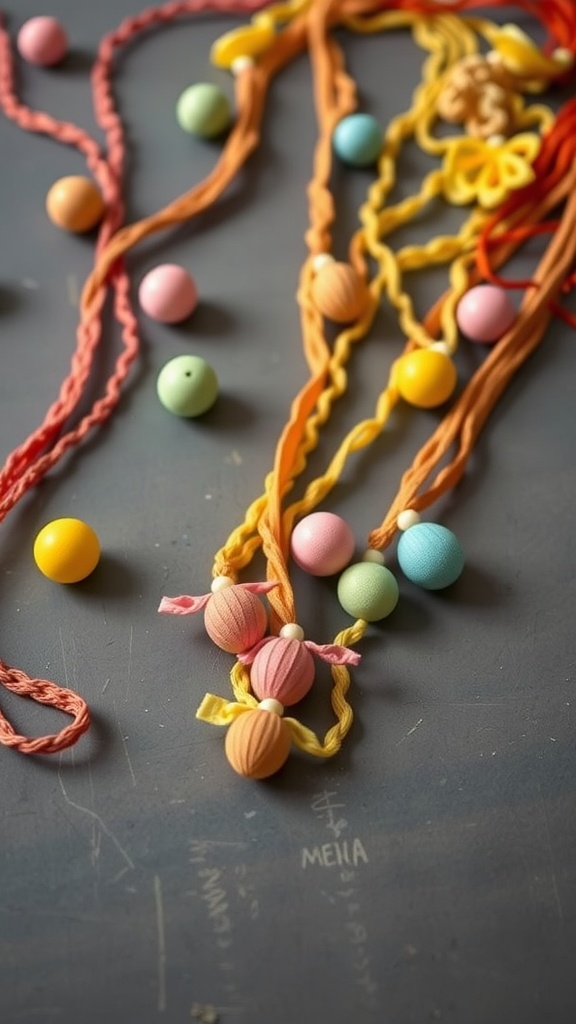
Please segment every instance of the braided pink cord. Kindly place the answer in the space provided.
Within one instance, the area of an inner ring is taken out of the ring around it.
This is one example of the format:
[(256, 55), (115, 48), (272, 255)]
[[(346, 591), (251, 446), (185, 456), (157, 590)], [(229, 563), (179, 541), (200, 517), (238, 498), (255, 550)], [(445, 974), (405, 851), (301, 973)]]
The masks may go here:
[[(120, 399), (122, 387), (139, 352), (138, 324), (130, 300), (130, 281), (121, 257), (109, 271), (107, 281), (101, 285), (90, 307), (90, 317), (79, 323), (70, 370), (39, 427), (8, 456), (0, 474), (0, 522), (28, 490), (32, 487), (72, 448), (81, 442), (90, 431), (109, 417)], [(117, 50), (144, 31), (169, 23), (177, 17), (208, 11), (232, 13), (251, 13), (266, 5), (260, 0), (181, 0), (146, 10), (138, 16), (125, 19), (117, 29), (102, 39), (92, 73), (93, 102), (96, 120), (106, 133), (107, 156), (87, 132), (73, 124), (29, 108), (20, 102), (15, 91), (13, 61), (9, 38), (0, 15), (0, 105), (7, 117), (24, 130), (48, 136), (81, 152), (101, 191), (105, 202), (105, 214), (99, 230), (95, 251), (95, 260), (125, 219), (122, 191), (126, 145), (123, 125), (115, 105), (111, 84), (114, 57)], [(91, 725), (87, 703), (76, 692), (45, 679), (32, 677), (0, 660), (0, 683), (16, 694), (55, 708), (71, 716), (73, 721), (57, 733), (33, 738), (18, 734), (0, 710), (0, 743), (27, 754), (46, 754), (59, 752), (76, 743)], [(75, 411), (85, 391), (102, 334), (102, 311), (110, 285), (114, 290), (114, 315), (121, 327), (122, 348), (103, 394), (76, 426), (59, 436), (65, 423)]]

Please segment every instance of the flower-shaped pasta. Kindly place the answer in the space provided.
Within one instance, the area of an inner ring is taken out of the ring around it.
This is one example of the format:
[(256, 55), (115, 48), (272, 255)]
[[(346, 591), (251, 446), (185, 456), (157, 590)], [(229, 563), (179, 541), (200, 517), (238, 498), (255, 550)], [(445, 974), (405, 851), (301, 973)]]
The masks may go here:
[(444, 195), (448, 201), (457, 205), (462, 205), (476, 201), (485, 209), (491, 209), (500, 204), (511, 191), (521, 188), (534, 180), (535, 175), (532, 164), (540, 149), (540, 137), (533, 133), (521, 133), (507, 140), (494, 139), (487, 141), (476, 138), (458, 138), (449, 143), (444, 160)]

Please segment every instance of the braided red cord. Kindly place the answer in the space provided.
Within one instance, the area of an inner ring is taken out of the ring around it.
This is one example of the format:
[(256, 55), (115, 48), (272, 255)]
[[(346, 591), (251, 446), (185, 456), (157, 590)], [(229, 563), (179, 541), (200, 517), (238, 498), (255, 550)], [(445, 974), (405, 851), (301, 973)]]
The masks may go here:
[[(81, 442), (90, 431), (108, 418), (120, 399), (122, 387), (139, 352), (138, 324), (131, 305), (130, 284), (123, 259), (119, 259), (110, 270), (107, 281), (101, 285), (91, 307), (91, 317), (80, 322), (70, 370), (62, 384), (56, 401), (52, 403), (39, 427), (9, 455), (0, 473), (0, 521), (29, 490), (72, 448)], [(117, 112), (111, 86), (112, 64), (117, 50), (143, 31), (168, 23), (178, 17), (208, 10), (231, 13), (250, 13), (263, 6), (262, 0), (181, 0), (149, 9), (136, 17), (125, 19), (118, 28), (102, 40), (92, 74), (93, 101), (96, 119), (106, 134), (107, 151), (105, 156), (95, 140), (82, 128), (26, 106), (17, 98), (14, 81), (14, 68), (9, 38), (0, 19), (0, 104), (6, 116), (24, 130), (45, 135), (82, 152), (106, 202), (105, 213), (99, 230), (95, 251), (95, 260), (124, 221), (122, 187), (126, 147), (122, 122)], [(0, 742), (27, 754), (54, 753), (73, 745), (90, 726), (90, 714), (86, 703), (77, 693), (48, 680), (32, 677), (0, 660), (0, 683), (13, 692), (55, 708), (73, 717), (73, 721), (57, 733), (33, 738), (18, 734), (0, 710)], [(73, 414), (83, 397), (102, 335), (102, 312), (109, 286), (114, 289), (114, 315), (121, 327), (122, 348), (104, 392), (78, 424), (59, 437), (63, 425)]]

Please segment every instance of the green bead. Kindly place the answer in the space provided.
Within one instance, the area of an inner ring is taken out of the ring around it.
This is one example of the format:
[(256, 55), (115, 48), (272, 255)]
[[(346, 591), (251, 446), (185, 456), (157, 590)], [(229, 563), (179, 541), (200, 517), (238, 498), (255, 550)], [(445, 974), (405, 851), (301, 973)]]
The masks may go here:
[(339, 580), (337, 590), (339, 601), (346, 612), (356, 619), (363, 619), (368, 622), (374, 622), (386, 617), (394, 610), (398, 601), (399, 593), (398, 584), (393, 574), (385, 566), (371, 562), (361, 562), (351, 566), (344, 571)]
[(184, 417), (196, 417), (207, 411), (215, 403), (218, 392), (218, 380), (212, 367), (201, 357), (190, 355), (182, 355), (171, 360), (162, 368), (157, 380), (157, 392), (161, 403), (169, 412)]
[(184, 131), (208, 139), (213, 138), (223, 133), (230, 125), (232, 118), (232, 113), (229, 101), (226, 96), (219, 87), (210, 83), (198, 83), (185, 89), (178, 99), (176, 109), (176, 117), (180, 126)]

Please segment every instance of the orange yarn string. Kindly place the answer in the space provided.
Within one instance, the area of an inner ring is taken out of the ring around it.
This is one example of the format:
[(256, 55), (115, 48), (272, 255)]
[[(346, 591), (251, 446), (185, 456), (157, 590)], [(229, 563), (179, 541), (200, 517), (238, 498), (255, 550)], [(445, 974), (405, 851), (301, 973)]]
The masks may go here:
[[(557, 232), (548, 246), (534, 275), (536, 288), (526, 293), (519, 317), (507, 334), (501, 339), (471, 380), (454, 406), (418, 454), (409, 470), (403, 476), (399, 490), (381, 527), (371, 532), (368, 539), (371, 547), (384, 548), (389, 544), (397, 528), (397, 514), (405, 508), (413, 508), (419, 511), (427, 507), (456, 485), (461, 478), (479, 433), (492, 408), (518, 369), (540, 342), (552, 314), (549, 303), (558, 293), (576, 254), (576, 164), (570, 174), (549, 197), (550, 205), (556, 205), (564, 195), (569, 198)], [(459, 434), (460, 438), (457, 454), (438, 474), (425, 491), (418, 491), (444, 456)]]

